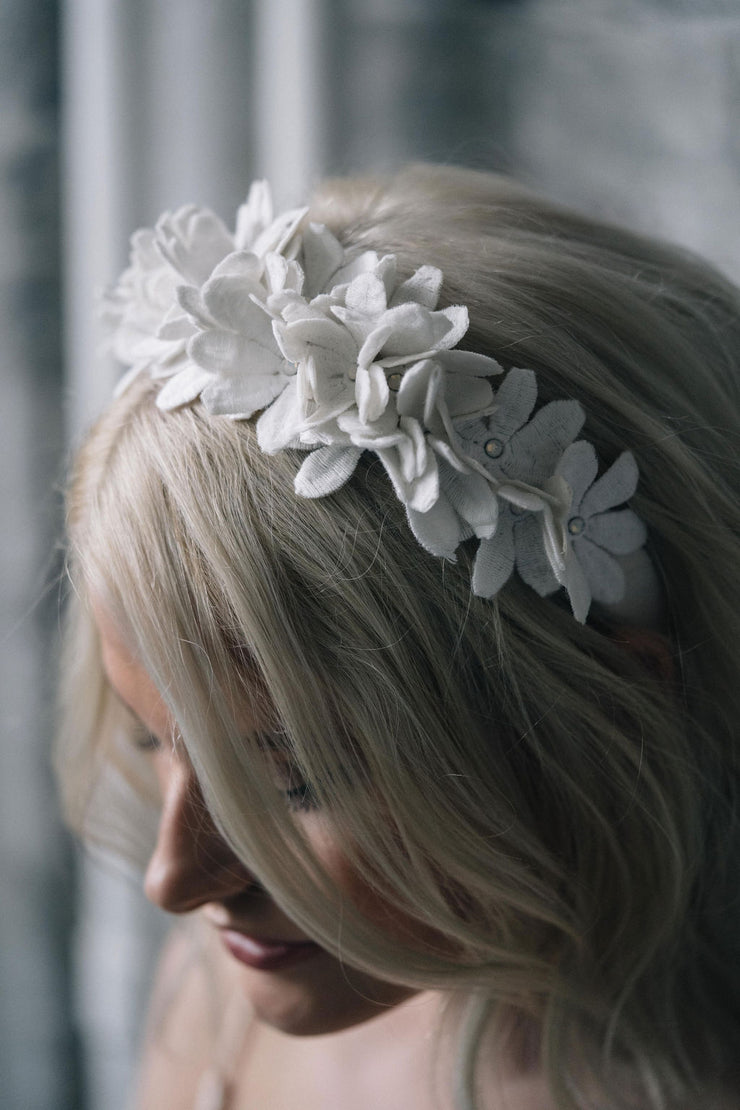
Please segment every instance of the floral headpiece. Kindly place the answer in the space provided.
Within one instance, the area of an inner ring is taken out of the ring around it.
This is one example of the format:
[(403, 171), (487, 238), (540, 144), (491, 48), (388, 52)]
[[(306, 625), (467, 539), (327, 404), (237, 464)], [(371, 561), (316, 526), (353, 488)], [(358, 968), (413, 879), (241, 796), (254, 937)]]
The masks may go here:
[(294, 482), (297, 494), (308, 499), (332, 494), (350, 478), (363, 451), (375, 452), (387, 472), (418, 542), (433, 555), (451, 560), (462, 541), (478, 538), (471, 587), (479, 596), (493, 597), (514, 571), (543, 597), (565, 586), (577, 621), (585, 621), (592, 599), (612, 606), (622, 598), (626, 584), (620, 558), (636, 551), (646, 542), (646, 527), (624, 503), (634, 494), (638, 475), (633, 456), (625, 451), (600, 478), (594, 446), (576, 438), (585, 418), (576, 400), (551, 401), (534, 412), (538, 388), (532, 369), (510, 369), (495, 392), (489, 380), (505, 373), (495, 359), (458, 348), (470, 325), (466, 306), (437, 307), (442, 280), (440, 269), (423, 265), (407, 280), (398, 280), (395, 255), (347, 252), (324, 225), (301, 226), (308, 209), (294, 209), (274, 218), (267, 183), (256, 182), (239, 210), (234, 235), (211, 211), (190, 206), (162, 216), (154, 229), (139, 230), (132, 238), (131, 264), (104, 300), (103, 313), (111, 327), (113, 354), (130, 368), (117, 387), (120, 393), (143, 370), (161, 384), (156, 404), (166, 411), (200, 400), (209, 413), (242, 420), (255, 415), (258, 446), (269, 455), (290, 447), (307, 453)]

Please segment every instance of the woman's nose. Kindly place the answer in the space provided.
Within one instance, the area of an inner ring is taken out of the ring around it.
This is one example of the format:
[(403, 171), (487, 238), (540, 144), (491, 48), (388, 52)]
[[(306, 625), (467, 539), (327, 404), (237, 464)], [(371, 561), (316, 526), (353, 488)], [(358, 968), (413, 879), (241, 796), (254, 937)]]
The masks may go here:
[(192, 769), (184, 762), (171, 756), (166, 770), (160, 777), (162, 792), (162, 807), (156, 845), (145, 872), (144, 889), (148, 899), (169, 913), (185, 913), (209, 902), (218, 901), (243, 891), (253, 883), (252, 875), (240, 862), (219, 834), (206, 808)]

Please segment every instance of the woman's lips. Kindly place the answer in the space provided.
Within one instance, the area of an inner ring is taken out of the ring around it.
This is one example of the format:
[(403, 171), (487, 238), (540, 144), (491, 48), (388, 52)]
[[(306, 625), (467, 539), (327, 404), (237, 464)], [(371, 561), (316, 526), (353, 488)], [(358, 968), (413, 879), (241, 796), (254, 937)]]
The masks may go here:
[(221, 928), (220, 933), (224, 945), (235, 958), (245, 965), (258, 970), (271, 971), (280, 970), (312, 956), (321, 951), (320, 947), (313, 942), (285, 942), (257, 939), (235, 930)]

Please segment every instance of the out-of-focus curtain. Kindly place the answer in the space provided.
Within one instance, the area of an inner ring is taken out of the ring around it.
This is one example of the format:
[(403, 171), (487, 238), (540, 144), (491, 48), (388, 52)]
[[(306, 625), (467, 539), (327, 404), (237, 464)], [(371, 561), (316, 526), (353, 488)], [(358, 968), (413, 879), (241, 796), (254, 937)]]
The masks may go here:
[(59, 307), (59, 270), (57, 6), (50, 0), (4, 0), (0, 5), (0, 518), (3, 527), (0, 550), (0, 1106), (5, 1110), (76, 1110), (83, 1107), (72, 1000), (70, 945), (75, 885), (70, 846), (61, 828), (48, 759), (53, 722), (52, 699), (54, 663), (55, 592), (51, 584), (58, 568), (54, 552), (60, 521), (55, 491), (62, 445), (62, 370)]
[(527, 31), (522, 37), (514, 96), (513, 158), (518, 174), (555, 197), (650, 234), (674, 240), (706, 255), (736, 280), (740, 280), (740, 12), (739, 0), (537, 0), (528, 6)]
[[(43, 584), (51, 579), (59, 512), (53, 489), (61, 455), (63, 413), (72, 443), (108, 398), (116, 370), (100, 355), (93, 294), (125, 265), (128, 232), (187, 200), (210, 205), (229, 219), (253, 177), (268, 176), (281, 205), (298, 201), (326, 173), (383, 170), (417, 158), (509, 171), (554, 197), (698, 248), (740, 278), (740, 143), (736, 121), (740, 91), (740, 9), (736, 0), (62, 0), (0, 0), (0, 329), (2, 336), (0, 435), (3, 538), (0, 586), (2, 723), (0, 733), (0, 1107), (4, 1110), (122, 1110), (126, 1100), (146, 989), (164, 923), (142, 900), (135, 878), (83, 860), (77, 874), (59, 823), (48, 764), (56, 613)], [(66, 382), (62, 391), (58, 244), (63, 246)], [(63, 192), (61, 219), (57, 190), (60, 34)], [(77, 1039), (83, 1047), (84, 1081), (77, 1065)]]

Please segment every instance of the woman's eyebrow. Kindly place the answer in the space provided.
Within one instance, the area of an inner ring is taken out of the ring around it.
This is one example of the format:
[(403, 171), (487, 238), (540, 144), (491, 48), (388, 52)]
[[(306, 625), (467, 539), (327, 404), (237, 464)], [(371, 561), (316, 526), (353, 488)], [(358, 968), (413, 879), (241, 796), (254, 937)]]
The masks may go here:
[[(117, 703), (132, 720), (134, 724), (139, 731), (142, 739), (149, 740), (158, 745), (162, 743), (161, 738), (155, 734), (144, 722), (129, 703), (120, 693), (108, 678), (108, 687)], [(179, 732), (175, 729), (169, 739), (172, 744), (173, 748), (177, 749), (179, 738)]]

